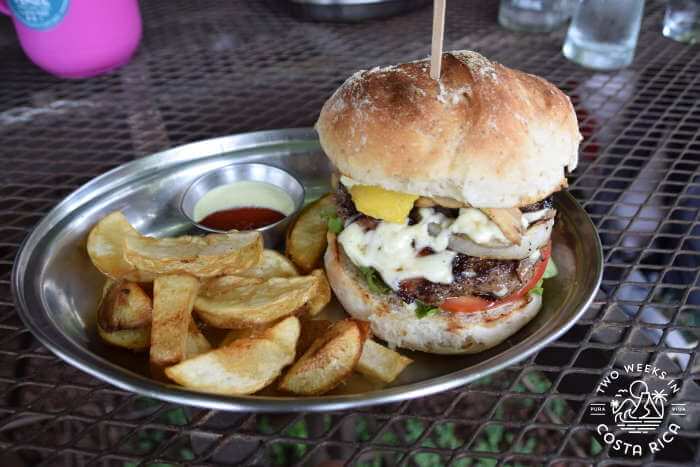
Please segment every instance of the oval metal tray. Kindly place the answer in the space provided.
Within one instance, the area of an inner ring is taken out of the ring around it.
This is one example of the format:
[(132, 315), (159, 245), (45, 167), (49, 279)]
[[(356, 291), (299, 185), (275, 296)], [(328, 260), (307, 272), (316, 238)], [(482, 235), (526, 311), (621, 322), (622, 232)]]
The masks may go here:
[[(443, 356), (404, 351), (415, 361), (391, 386), (381, 388), (354, 380), (329, 395), (309, 398), (260, 395), (229, 397), (195, 392), (170, 384), (161, 383), (147, 377), (146, 360), (103, 344), (96, 334), (95, 312), (104, 279), (92, 265), (85, 249), (86, 236), (92, 225), (109, 212), (121, 209), (138, 230), (146, 234), (158, 236), (172, 236), (186, 233), (190, 227), (177, 208), (179, 196), (189, 182), (206, 171), (235, 162), (262, 162), (283, 168), (299, 177), (307, 189), (307, 199), (313, 199), (327, 191), (331, 166), (321, 150), (313, 129), (289, 129), (228, 136), (185, 145), (125, 164), (91, 181), (67, 197), (43, 219), (25, 241), (14, 264), (13, 290), (20, 316), (26, 325), (43, 344), (69, 363), (94, 376), (121, 388), (172, 402), (225, 410), (286, 411), (336, 410), (397, 401), (428, 395), (460, 386), (524, 359), (563, 334), (581, 315), (590, 303), (600, 283), (602, 272), (602, 249), (595, 229), (587, 215), (567, 192), (556, 194), (555, 200), (559, 215), (553, 238), (553, 254), (561, 274), (547, 282), (543, 308), (533, 321), (501, 345), (477, 355)], [(342, 313), (339, 305), (333, 303), (327, 313)]]

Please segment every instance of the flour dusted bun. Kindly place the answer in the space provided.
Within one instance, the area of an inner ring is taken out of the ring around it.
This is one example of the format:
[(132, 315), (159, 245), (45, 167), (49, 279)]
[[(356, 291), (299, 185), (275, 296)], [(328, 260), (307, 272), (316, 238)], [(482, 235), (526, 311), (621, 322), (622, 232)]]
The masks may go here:
[(344, 83), (324, 105), (316, 126), (323, 149), (341, 173), (361, 183), (416, 195), (449, 197), (477, 208), (503, 208), (523, 206), (541, 200), (566, 185), (565, 169), (573, 170), (577, 164), (580, 135), (574, 110), (568, 97), (553, 85), (542, 78), (505, 67), (471, 51), (454, 51), (443, 54), (440, 82), (430, 79), (428, 59), (398, 65), (357, 72)]
[(535, 316), (541, 307), (541, 297), (536, 295), (483, 312), (462, 313), (442, 312), (422, 318), (418, 318), (413, 307), (407, 304), (394, 294), (382, 295), (375, 294), (368, 290), (363, 279), (359, 277), (356, 269), (341, 251), (333, 234), (328, 235), (328, 247), (324, 259), (327, 276), (336, 296), (348, 313), (355, 318), (370, 322), (373, 334), (393, 345), (404, 348), (439, 354), (463, 354), (480, 352), (497, 345), (519, 330)]

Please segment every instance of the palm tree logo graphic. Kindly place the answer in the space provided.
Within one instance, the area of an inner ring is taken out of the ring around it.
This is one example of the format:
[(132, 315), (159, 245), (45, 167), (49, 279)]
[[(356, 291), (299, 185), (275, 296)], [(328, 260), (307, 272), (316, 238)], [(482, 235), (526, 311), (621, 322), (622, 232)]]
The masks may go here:
[(628, 389), (619, 389), (610, 403), (616, 425), (622, 430), (631, 433), (645, 433), (657, 430), (662, 421), (664, 416), (665, 404), (668, 400), (665, 390), (650, 392), (647, 383), (641, 380), (636, 380), (631, 383)]

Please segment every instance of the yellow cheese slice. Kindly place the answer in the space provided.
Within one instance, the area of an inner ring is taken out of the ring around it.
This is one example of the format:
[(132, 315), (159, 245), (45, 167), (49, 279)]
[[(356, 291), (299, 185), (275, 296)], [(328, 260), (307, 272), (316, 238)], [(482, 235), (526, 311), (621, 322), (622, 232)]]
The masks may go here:
[(394, 223), (403, 223), (419, 196), (384, 189), (377, 186), (361, 185), (357, 184), (350, 187), (350, 193), (358, 211), (375, 218)]

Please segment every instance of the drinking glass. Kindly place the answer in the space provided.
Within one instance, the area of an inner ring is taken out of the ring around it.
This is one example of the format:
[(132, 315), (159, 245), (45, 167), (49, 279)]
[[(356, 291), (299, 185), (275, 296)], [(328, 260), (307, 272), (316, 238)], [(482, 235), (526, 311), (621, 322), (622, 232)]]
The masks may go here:
[(644, 0), (582, 0), (577, 9), (568, 30), (563, 49), (564, 55), (569, 59), (583, 66), (600, 70), (612, 70), (622, 68), (630, 64), (633, 59), (643, 14)]
[(693, 44), (700, 41), (700, 0), (670, 0), (667, 5), (664, 21), (663, 30), (663, 35), (674, 40)]
[(554, 30), (561, 25), (571, 16), (572, 10), (576, 0), (501, 0), (500, 4), (498, 20), (502, 26), (512, 30), (531, 32), (546, 32)]

